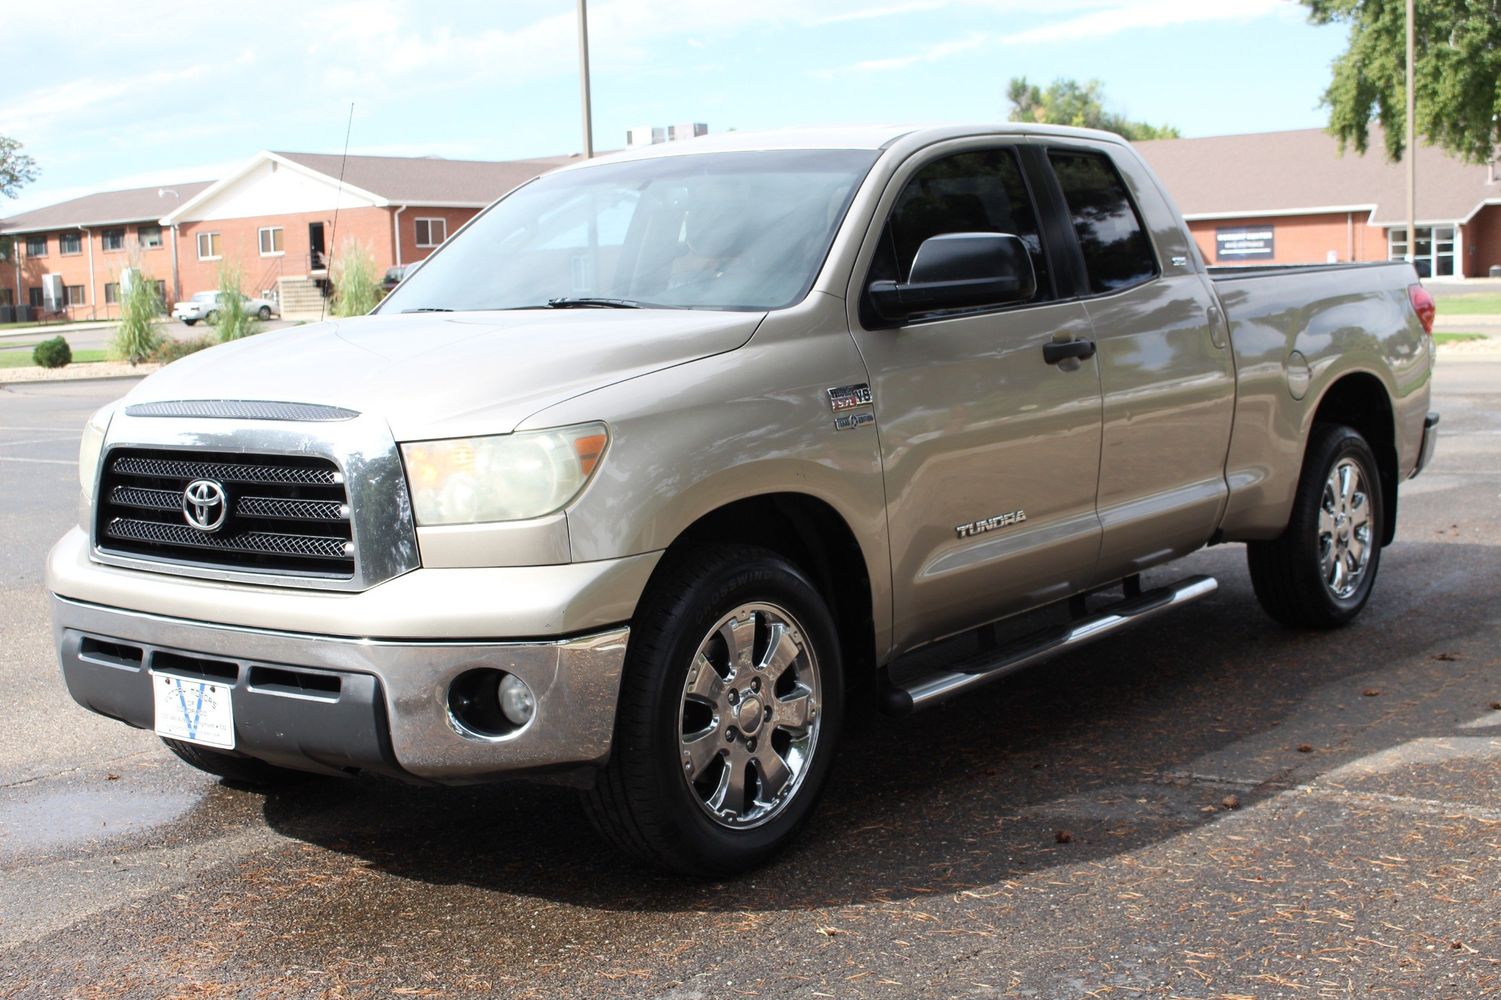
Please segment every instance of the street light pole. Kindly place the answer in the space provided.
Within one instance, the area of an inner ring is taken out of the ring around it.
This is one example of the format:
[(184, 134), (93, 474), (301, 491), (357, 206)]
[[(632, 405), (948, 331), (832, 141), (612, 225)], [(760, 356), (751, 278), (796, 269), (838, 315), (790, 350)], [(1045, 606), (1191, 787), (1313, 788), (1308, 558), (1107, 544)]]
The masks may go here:
[(578, 0), (578, 29), (583, 137), (583, 158), (588, 159), (593, 157), (592, 126), (587, 20), (587, 0)]
[[(170, 225), (172, 271), (173, 289), (173, 302), (179, 301), (181, 297), (178, 260), (178, 242), (179, 236), (177, 223), (175, 219)], [(171, 194), (180, 206), (180, 192), (174, 189), (158, 188), (158, 198)], [(165, 303), (164, 309), (171, 309)]]
[(1415, 125), (1415, 0), (1406, 0), (1406, 118), (1407, 179), (1407, 262), (1415, 261), (1416, 236), (1415, 225), (1416, 172)]

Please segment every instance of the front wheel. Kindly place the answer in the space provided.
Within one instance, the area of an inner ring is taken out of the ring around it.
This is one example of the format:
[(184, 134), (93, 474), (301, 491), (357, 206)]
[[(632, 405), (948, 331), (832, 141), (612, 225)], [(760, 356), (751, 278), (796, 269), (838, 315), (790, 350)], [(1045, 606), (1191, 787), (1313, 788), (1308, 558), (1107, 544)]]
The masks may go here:
[(197, 321), (196, 319), (183, 319), (182, 321), (186, 326), (191, 327), (195, 325)]
[(833, 620), (821, 595), (796, 567), (771, 551), (745, 546), (721, 546), (694, 551), (659, 574), (633, 622), (611, 758), (585, 802), (596, 827), (619, 847), (649, 864), (686, 874), (709, 877), (731, 874), (761, 864), (793, 839), (826, 785), (842, 721), (842, 667)]
[(217, 321), (218, 316), (217, 312), (211, 311), (204, 316), (204, 320), (211, 325)]
[(1368, 443), (1355, 429), (1342, 425), (1317, 423), (1312, 431), (1288, 527), (1277, 540), (1248, 544), (1248, 563), (1256, 596), (1269, 616), (1291, 627), (1333, 628), (1349, 623), (1367, 604), (1378, 569), (1385, 524), (1378, 465)]

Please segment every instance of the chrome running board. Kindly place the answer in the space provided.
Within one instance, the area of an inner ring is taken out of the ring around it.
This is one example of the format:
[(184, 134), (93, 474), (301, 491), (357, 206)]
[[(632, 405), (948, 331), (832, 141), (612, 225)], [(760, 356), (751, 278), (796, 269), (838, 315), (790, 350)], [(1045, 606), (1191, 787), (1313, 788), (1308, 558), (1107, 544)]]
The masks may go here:
[(990, 682), (1064, 651), (1076, 648), (1155, 617), (1167, 611), (1209, 596), (1217, 590), (1217, 581), (1211, 577), (1199, 575), (1125, 599), (1066, 625), (1036, 632), (996, 649), (987, 651), (956, 664), (943, 672), (925, 677), (908, 685), (888, 687), (884, 697), (884, 708), (890, 715), (903, 715), (938, 704), (960, 693)]

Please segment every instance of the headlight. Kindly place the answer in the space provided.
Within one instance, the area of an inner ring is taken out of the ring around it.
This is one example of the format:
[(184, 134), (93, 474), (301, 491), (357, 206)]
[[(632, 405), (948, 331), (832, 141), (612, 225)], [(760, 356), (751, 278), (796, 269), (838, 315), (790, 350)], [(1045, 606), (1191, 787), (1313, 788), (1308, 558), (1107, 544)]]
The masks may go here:
[(78, 474), (84, 500), (86, 504), (91, 504), (93, 499), (92, 495), (98, 472), (98, 465), (106, 432), (114, 410), (114, 404), (109, 404), (95, 412), (86, 424), (81, 438), (78, 465)]
[(609, 438), (604, 424), (593, 423), (564, 428), (487, 437), (406, 443), (401, 449), (411, 491), (415, 518), (420, 526), (518, 520), (539, 517), (561, 509), (580, 492), (600, 462)]

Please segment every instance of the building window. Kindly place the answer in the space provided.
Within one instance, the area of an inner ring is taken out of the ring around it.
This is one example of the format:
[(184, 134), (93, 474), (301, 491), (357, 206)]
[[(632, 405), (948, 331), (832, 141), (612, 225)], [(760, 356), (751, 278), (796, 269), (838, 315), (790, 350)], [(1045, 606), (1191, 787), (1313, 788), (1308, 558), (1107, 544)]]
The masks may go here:
[(166, 286), (164, 280), (153, 280), (152, 284), (155, 295), (155, 300), (159, 309), (163, 308), (166, 301)]
[(60, 253), (64, 255), (78, 254), (82, 252), (81, 234), (74, 232), (64, 232), (59, 234)]
[(43, 308), (44, 304), (44, 296), (42, 287), (30, 287), (28, 290), (28, 302), (30, 307), (38, 309)]
[(446, 220), (441, 218), (416, 218), (415, 223), (416, 247), (436, 247), (446, 240)]
[(65, 299), (64, 304), (67, 306), (82, 306), (87, 304), (85, 300), (85, 287), (82, 285), (67, 285), (65, 288)]
[(46, 257), (48, 250), (48, 241), (45, 235), (39, 236), (28, 236), (26, 239), (26, 255), (30, 257)]
[(153, 249), (162, 247), (162, 234), (160, 225), (142, 225), (137, 228), (139, 244), (144, 249)]
[(197, 252), (199, 260), (212, 260), (221, 258), (221, 234), (217, 232), (205, 232), (197, 234)]
[(123, 228), (105, 229), (102, 234), (102, 249), (107, 252), (124, 250), (125, 232)]
[(104, 286), (104, 302), (106, 305), (117, 304), (119, 300), (119, 283), (106, 283)]
[[(1451, 276), (1455, 274), (1455, 226), (1419, 226), (1415, 228), (1416, 239), (1413, 251), (1413, 262), (1420, 278)], [(1388, 229), (1389, 260), (1397, 261), (1405, 260), (1408, 254), (1406, 231), (1405, 227)]]
[(14, 305), (13, 292), (11, 288), (0, 288), (0, 307), (9, 307)]
[(279, 227), (263, 227), (258, 230), (259, 252), (261, 256), (278, 256), (284, 253), (283, 239), (284, 229)]

